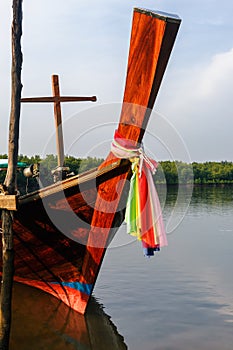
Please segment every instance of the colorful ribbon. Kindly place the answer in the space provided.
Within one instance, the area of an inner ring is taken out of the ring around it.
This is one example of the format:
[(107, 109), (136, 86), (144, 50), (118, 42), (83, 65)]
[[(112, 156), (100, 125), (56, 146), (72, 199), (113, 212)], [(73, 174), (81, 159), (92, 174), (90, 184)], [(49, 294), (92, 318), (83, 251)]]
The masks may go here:
[(125, 220), (127, 224), (127, 232), (132, 235), (137, 237), (137, 239), (142, 241), (144, 255), (149, 256), (154, 255), (154, 251), (160, 250), (160, 247), (168, 245), (162, 217), (162, 211), (152, 175), (156, 170), (158, 164), (154, 161), (147, 157), (142, 147), (135, 147), (130, 140), (123, 139), (117, 130), (113, 139), (111, 150), (116, 157), (129, 159), (132, 163), (132, 170), (133, 174), (130, 181), (130, 189), (126, 207)]

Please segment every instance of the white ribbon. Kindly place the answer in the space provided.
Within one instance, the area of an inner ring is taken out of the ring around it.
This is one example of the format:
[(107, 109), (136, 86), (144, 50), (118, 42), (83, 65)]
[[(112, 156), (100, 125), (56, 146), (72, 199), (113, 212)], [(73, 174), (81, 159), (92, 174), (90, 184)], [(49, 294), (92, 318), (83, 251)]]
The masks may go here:
[(114, 139), (112, 142), (111, 146), (111, 150), (114, 155), (118, 158), (130, 159), (135, 158), (139, 158), (139, 176), (141, 177), (143, 162), (144, 161), (147, 163), (152, 173), (155, 174), (156, 170), (155, 166), (146, 154), (142, 145), (140, 148), (128, 148), (124, 147), (121, 145)]

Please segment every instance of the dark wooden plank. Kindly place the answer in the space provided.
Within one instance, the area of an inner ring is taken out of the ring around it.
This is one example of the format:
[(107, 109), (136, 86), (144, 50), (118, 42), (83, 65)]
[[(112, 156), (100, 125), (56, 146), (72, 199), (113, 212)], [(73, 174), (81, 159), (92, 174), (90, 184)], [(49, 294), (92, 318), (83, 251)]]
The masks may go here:
[(97, 100), (96, 96), (84, 97), (68, 96), (64, 96), (56, 97), (51, 96), (47, 97), (36, 97), (22, 98), (21, 101), (23, 103), (42, 103), (59, 102), (82, 102), (87, 101), (96, 102)]

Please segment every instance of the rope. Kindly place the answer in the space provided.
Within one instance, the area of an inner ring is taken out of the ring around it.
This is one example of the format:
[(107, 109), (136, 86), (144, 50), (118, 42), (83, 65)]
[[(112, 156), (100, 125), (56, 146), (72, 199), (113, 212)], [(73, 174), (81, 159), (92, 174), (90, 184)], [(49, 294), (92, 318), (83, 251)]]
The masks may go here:
[(121, 158), (128, 159), (133, 163), (135, 160), (135, 158), (139, 158), (139, 176), (141, 177), (142, 172), (143, 160), (147, 164), (153, 175), (154, 173), (155, 175), (157, 163), (156, 166), (151, 160), (145, 153), (143, 145), (141, 147), (137, 148), (127, 148), (123, 146), (114, 138), (111, 145), (111, 150), (114, 155), (118, 158)]

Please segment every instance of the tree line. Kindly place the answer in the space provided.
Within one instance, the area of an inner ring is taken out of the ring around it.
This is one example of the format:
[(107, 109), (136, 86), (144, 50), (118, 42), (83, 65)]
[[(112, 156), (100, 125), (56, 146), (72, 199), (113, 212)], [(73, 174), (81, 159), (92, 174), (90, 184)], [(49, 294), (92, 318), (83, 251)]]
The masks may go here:
[(225, 161), (218, 162), (212, 161), (201, 163), (195, 162), (191, 163), (191, 164), (179, 161), (161, 161), (156, 176), (155, 174), (155, 179), (157, 183), (165, 183), (169, 185), (194, 183), (195, 184), (229, 184), (233, 183), (233, 162)]
[[(33, 164), (39, 164), (40, 180), (43, 184), (43, 186), (47, 186), (53, 183), (54, 179), (51, 171), (57, 167), (57, 156), (50, 154), (43, 158), (37, 155), (30, 157), (23, 155), (18, 155), (18, 162), (25, 163), (25, 166), (29, 166)], [(76, 158), (72, 156), (65, 156), (64, 166), (69, 168), (69, 175), (76, 175), (86, 171), (90, 169), (98, 167), (98, 165), (104, 160), (101, 158), (92, 157), (82, 158)], [(39, 189), (39, 184), (37, 178), (26, 178), (23, 173), (23, 168), (19, 168), (17, 175), (17, 187), (21, 194)], [(3, 168), (0, 172), (0, 183), (3, 183), (5, 178), (6, 173)], [(2, 154), (4, 155), (0, 155), (0, 159), (7, 159), (7, 154)]]
[[(226, 161), (218, 162), (206, 162), (202, 163), (194, 162), (190, 164), (179, 161), (161, 161), (154, 177), (155, 183), (160, 184), (174, 185), (181, 184), (229, 184), (233, 183), (233, 162)], [(19, 155), (18, 161), (28, 165), (38, 163), (40, 164), (40, 177), (43, 178), (43, 184), (48, 185), (53, 183), (53, 177), (50, 171), (57, 167), (57, 157), (51, 154), (42, 159), (39, 155), (37, 155), (30, 157), (23, 155)], [(65, 156), (65, 166), (69, 167), (70, 173), (75, 175), (96, 167), (103, 161), (103, 159), (94, 157), (80, 158), (76, 158), (72, 156)], [(38, 181), (35, 179), (26, 179), (21, 168), (19, 169), (17, 178), (18, 184), (18, 188), (21, 193), (38, 189)], [(1, 170), (0, 173), (0, 183), (4, 183), (5, 171)], [(0, 155), (0, 159), (7, 159), (7, 154)]]

